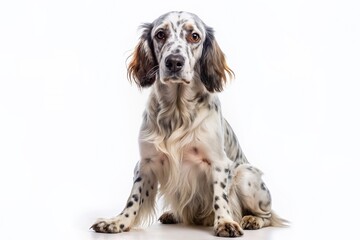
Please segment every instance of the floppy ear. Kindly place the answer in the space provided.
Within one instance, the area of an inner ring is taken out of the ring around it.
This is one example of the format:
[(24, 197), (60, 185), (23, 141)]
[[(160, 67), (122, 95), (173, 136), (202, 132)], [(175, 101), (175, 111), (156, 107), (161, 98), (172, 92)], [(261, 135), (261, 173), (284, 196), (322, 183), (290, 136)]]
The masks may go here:
[(206, 27), (206, 38), (204, 42), (202, 55), (200, 61), (200, 74), (201, 80), (209, 92), (213, 92), (215, 91), (219, 92), (223, 90), (223, 85), (226, 83), (227, 77), (232, 78), (234, 77), (234, 73), (227, 65), (225, 60), (225, 56), (215, 39), (213, 29), (209, 27)]
[(152, 24), (145, 24), (141, 26), (143, 29), (143, 33), (132, 55), (130, 56), (131, 60), (128, 66), (128, 78), (131, 82), (132, 80), (140, 87), (148, 87), (152, 85), (155, 81), (158, 68), (158, 64), (154, 56), (153, 48), (153, 44), (150, 33), (152, 28)]

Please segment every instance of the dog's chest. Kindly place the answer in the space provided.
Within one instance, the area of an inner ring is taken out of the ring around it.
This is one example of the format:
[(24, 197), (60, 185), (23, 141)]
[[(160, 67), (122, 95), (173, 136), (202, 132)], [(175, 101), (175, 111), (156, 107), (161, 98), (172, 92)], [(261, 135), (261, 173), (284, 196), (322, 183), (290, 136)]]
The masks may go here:
[(209, 168), (211, 165), (211, 160), (204, 150), (200, 145), (197, 145), (193, 144), (195, 145), (190, 145), (184, 148), (183, 150), (182, 165), (185, 167), (192, 167), (196, 166), (202, 168)]

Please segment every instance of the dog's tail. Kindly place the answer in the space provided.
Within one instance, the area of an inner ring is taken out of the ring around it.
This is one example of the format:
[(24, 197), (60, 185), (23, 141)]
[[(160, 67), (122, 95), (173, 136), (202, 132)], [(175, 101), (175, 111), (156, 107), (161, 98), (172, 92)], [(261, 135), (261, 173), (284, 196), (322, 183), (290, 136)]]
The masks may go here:
[(271, 211), (270, 224), (270, 226), (277, 227), (289, 227), (290, 225), (290, 221), (287, 220), (280, 217), (273, 211)]

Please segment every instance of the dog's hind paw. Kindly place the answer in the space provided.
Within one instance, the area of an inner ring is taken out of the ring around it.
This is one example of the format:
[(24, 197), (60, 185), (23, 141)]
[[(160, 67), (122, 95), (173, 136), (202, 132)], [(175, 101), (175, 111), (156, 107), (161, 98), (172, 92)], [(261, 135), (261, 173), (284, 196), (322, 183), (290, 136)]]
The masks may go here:
[(244, 229), (254, 230), (262, 228), (264, 225), (264, 220), (262, 218), (254, 216), (248, 215), (243, 217), (240, 223), (241, 227)]

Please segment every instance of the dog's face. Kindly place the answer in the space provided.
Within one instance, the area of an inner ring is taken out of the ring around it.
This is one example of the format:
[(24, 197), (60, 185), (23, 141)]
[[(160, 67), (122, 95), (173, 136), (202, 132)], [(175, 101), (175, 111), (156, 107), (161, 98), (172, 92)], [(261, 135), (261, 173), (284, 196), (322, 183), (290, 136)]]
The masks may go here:
[(159, 65), (159, 80), (164, 83), (168, 82), (172, 82), (189, 84), (193, 78), (195, 69), (195, 65), (200, 58), (202, 52), (204, 39), (206, 34), (204, 25), (199, 18), (192, 14), (184, 12), (178, 13), (172, 12), (161, 17), (154, 22), (151, 34), (156, 59)]
[(143, 33), (135, 50), (128, 68), (128, 78), (134, 80), (141, 87), (151, 86), (157, 80), (164, 84), (171, 84), (176, 83), (189, 84), (193, 81), (200, 80), (209, 92), (221, 91), (228, 75), (232, 77), (233, 73), (226, 63), (224, 55), (216, 42), (212, 28), (205, 25), (201, 19), (194, 14), (186, 12), (169, 12), (159, 17), (152, 23), (142, 24)]

